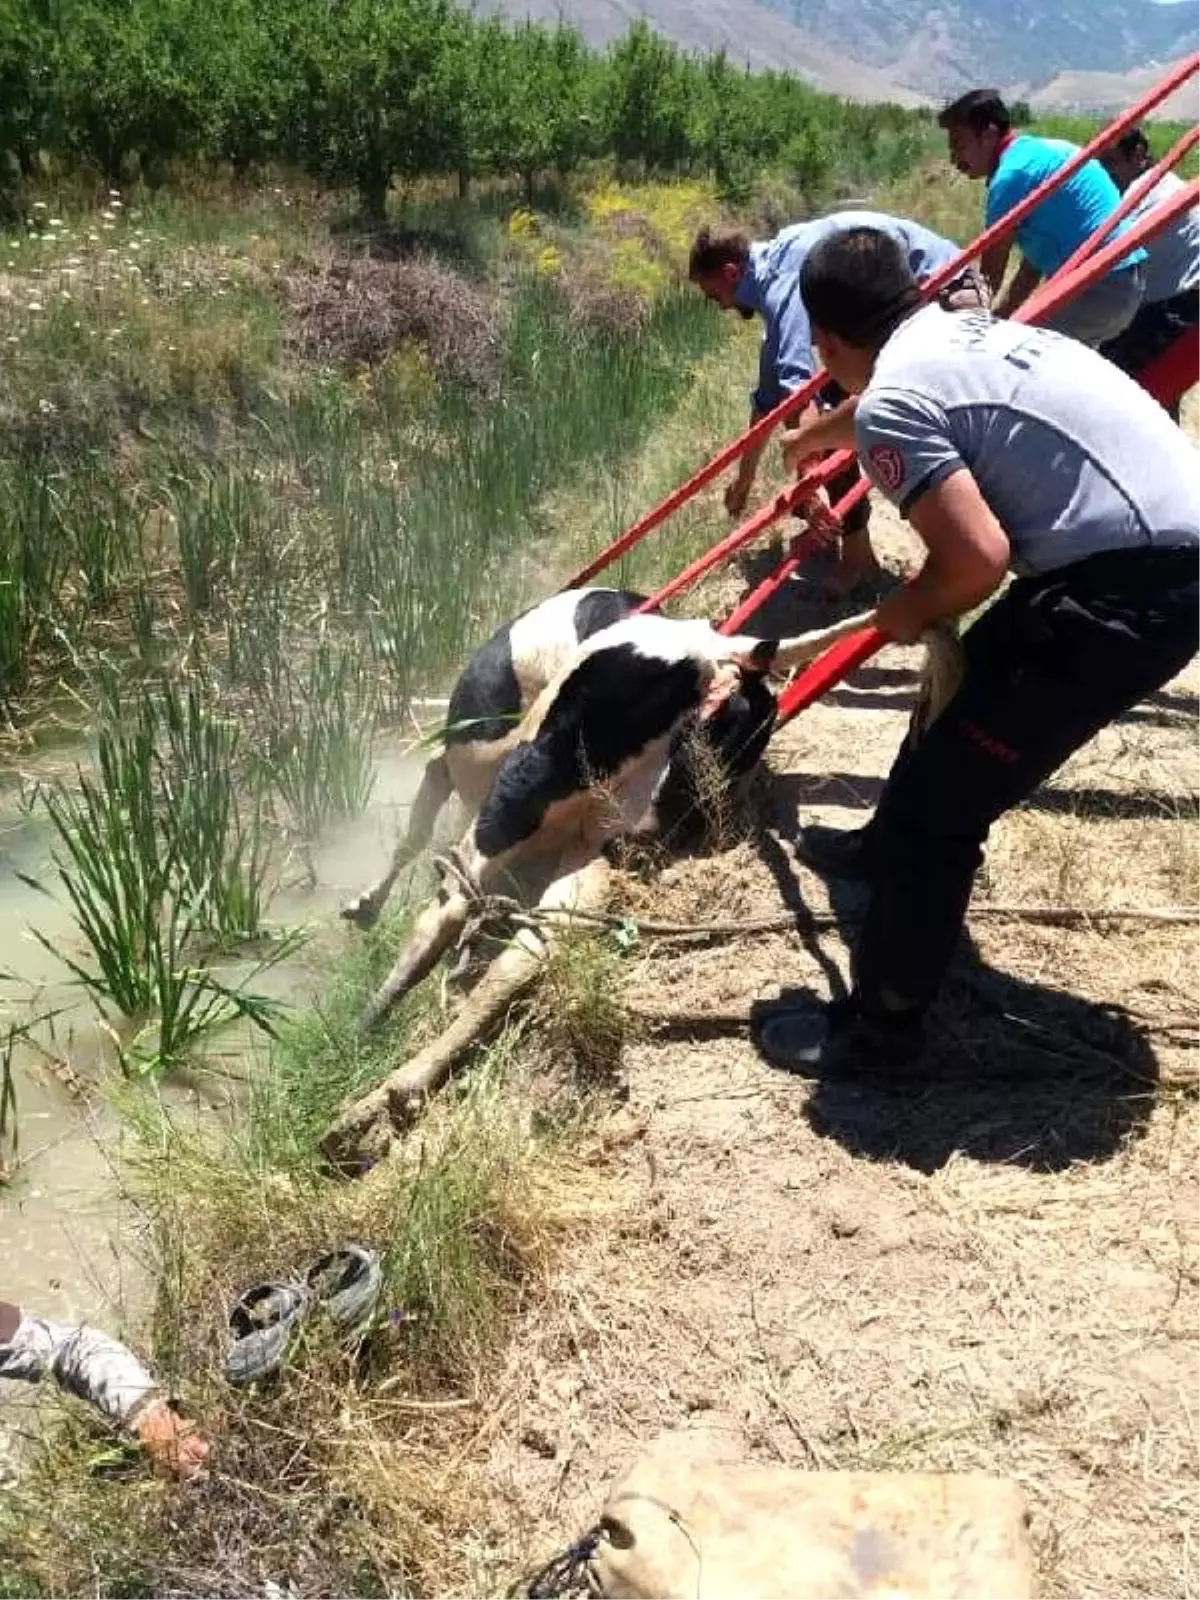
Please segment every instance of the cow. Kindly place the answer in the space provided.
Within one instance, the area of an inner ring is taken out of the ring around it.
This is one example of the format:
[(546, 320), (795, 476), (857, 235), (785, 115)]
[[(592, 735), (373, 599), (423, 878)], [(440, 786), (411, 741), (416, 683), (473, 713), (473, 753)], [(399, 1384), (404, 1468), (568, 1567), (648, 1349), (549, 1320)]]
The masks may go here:
[[(493, 776), (435, 902), (418, 919), (407, 947), (361, 1019), (364, 1030), (376, 1024), (433, 966), (467, 926), (473, 901), (490, 892), (533, 857), (550, 857), (559, 869), (554, 879), (568, 876), (624, 838), (660, 836), (668, 819), (704, 805), (701, 767), (715, 767), (722, 785), (749, 773), (763, 752), (774, 728), (776, 704), (766, 676), (787, 672), (868, 623), (869, 615), (854, 616), (825, 629), (781, 641), (720, 634), (706, 622), (636, 613), (588, 635), (538, 695), (517, 726), (487, 748)], [(696, 735), (709, 756), (695, 754)]]
[[(362, 1030), (374, 1026), (424, 977), (514, 874), (540, 857), (549, 883), (536, 905), (549, 928), (604, 903), (607, 849), (622, 836), (659, 833), (671, 800), (702, 804), (695, 787), (707, 760), (689, 752), (707, 749), (724, 781), (746, 772), (757, 762), (774, 728), (776, 704), (766, 678), (787, 673), (874, 621), (871, 613), (848, 618), (830, 627), (784, 640), (722, 635), (705, 622), (631, 613), (581, 639), (513, 726), (509, 722), (486, 756), (493, 776), (459, 847), (439, 861), (442, 882), (434, 899), (417, 918), (407, 945), (359, 1020)], [(452, 1070), (539, 971), (551, 937), (545, 926), (521, 925), (442, 1033), (374, 1088), (342, 1109), (321, 1144), (339, 1170), (359, 1170), (387, 1149), (394, 1130)], [(956, 687), (959, 674), (957, 636), (952, 628), (928, 632), (925, 686), (914, 717), (914, 736), (938, 715)]]
[(584, 640), (636, 612), (646, 597), (628, 590), (596, 587), (563, 591), (538, 604), (498, 629), (472, 656), (452, 689), (441, 734), (443, 752), (427, 762), (411, 809), (407, 829), (397, 843), (385, 875), (343, 907), (342, 917), (365, 930), (375, 924), (401, 872), (419, 856), (428, 844), (441, 811), (454, 794), (473, 815), (486, 797), (501, 761), (517, 740), (521, 719), (549, 682), (561, 671)]

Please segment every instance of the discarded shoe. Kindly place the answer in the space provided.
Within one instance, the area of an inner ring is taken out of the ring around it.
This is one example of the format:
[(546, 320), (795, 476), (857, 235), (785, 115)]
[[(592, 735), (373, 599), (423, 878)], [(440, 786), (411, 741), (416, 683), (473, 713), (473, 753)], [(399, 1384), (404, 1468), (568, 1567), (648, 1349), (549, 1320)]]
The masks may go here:
[(346, 1243), (320, 1257), (307, 1268), (302, 1282), (268, 1282), (246, 1291), (233, 1306), (228, 1322), (234, 1340), (225, 1360), (225, 1376), (230, 1385), (241, 1386), (260, 1381), (279, 1369), (298, 1330), (316, 1305), (324, 1310), (336, 1332), (343, 1337), (362, 1331), (376, 1308), (382, 1285), (382, 1268), (377, 1253), (359, 1244)]
[(382, 1270), (378, 1254), (358, 1244), (347, 1243), (319, 1258), (306, 1272), (305, 1279), (310, 1294), (323, 1305), (333, 1326), (343, 1335), (361, 1330), (374, 1311), (382, 1286)]
[(280, 1367), (289, 1346), (311, 1307), (311, 1296), (305, 1287), (296, 1283), (281, 1282), (258, 1285), (245, 1292), (234, 1305), (229, 1315), (229, 1325), (234, 1341), (226, 1357), (224, 1367), (226, 1379), (231, 1385), (242, 1386), (262, 1380)]

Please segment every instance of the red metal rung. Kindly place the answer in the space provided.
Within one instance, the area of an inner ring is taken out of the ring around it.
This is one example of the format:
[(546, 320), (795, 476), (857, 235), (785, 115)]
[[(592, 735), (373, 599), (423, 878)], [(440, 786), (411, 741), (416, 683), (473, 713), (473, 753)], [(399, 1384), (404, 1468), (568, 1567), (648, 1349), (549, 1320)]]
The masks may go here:
[(1173, 344), (1163, 351), (1136, 375), (1138, 382), (1164, 406), (1175, 405), (1200, 379), (1200, 338), (1196, 329), (1182, 332)]
[(814, 467), (795, 483), (775, 496), (773, 500), (652, 595), (637, 608), (639, 613), (659, 610), (665, 602), (693, 584), (753, 540), (773, 522), (808, 498), (854, 459), (851, 451), (841, 451)]

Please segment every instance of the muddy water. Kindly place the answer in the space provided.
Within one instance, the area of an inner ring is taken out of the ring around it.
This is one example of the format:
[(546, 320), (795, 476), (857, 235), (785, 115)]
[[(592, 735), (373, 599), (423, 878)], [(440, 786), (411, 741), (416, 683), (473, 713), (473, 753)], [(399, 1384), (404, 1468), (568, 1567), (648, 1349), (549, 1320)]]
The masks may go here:
[[(39, 929), (57, 950), (84, 956), (50, 860), (51, 834), (44, 820), (21, 811), (15, 784), (0, 789), (0, 972), (16, 974), (22, 982), (0, 984), (0, 1028), (32, 1002), (35, 1013), (61, 1012), (36, 1032), (41, 1049), (18, 1046), (14, 1073), (20, 1141), (15, 1162), (7, 1146), (0, 1153), (9, 1160), (10, 1180), (0, 1188), (0, 1296), (61, 1320), (94, 1319), (114, 1331), (137, 1323), (143, 1285), (141, 1223), (135, 1207), (120, 1195), (121, 1124), (105, 1100), (104, 1087), (115, 1072), (112, 1047), (90, 1002), (78, 991), (61, 959), (42, 948), (29, 930)], [(312, 851), (315, 883), (294, 863), (270, 909), (273, 922), (290, 924), (328, 917), (381, 870), (418, 784), (424, 757), (410, 755), (396, 742), (378, 746), (376, 789), (366, 814)], [(166, 1082), (161, 1089), (175, 1116), (209, 1120), (233, 1113), (229, 1083), (200, 1074), (189, 1084)], [(313, 988), (313, 975), (302, 961), (271, 973), (268, 988), (299, 1005)], [(223, 1055), (238, 1043), (229, 1031), (216, 1042)], [(45, 883), (53, 898), (28, 885), (21, 875)]]

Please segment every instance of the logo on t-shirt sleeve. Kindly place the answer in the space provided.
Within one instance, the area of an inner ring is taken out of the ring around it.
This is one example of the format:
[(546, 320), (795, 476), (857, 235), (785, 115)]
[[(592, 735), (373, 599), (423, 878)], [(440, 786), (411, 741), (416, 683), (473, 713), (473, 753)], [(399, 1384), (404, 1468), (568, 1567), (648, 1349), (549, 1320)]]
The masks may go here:
[(881, 487), (887, 492), (892, 492), (898, 489), (906, 478), (906, 468), (904, 458), (899, 450), (892, 446), (878, 445), (870, 448), (867, 453), (867, 459), (870, 470)]

